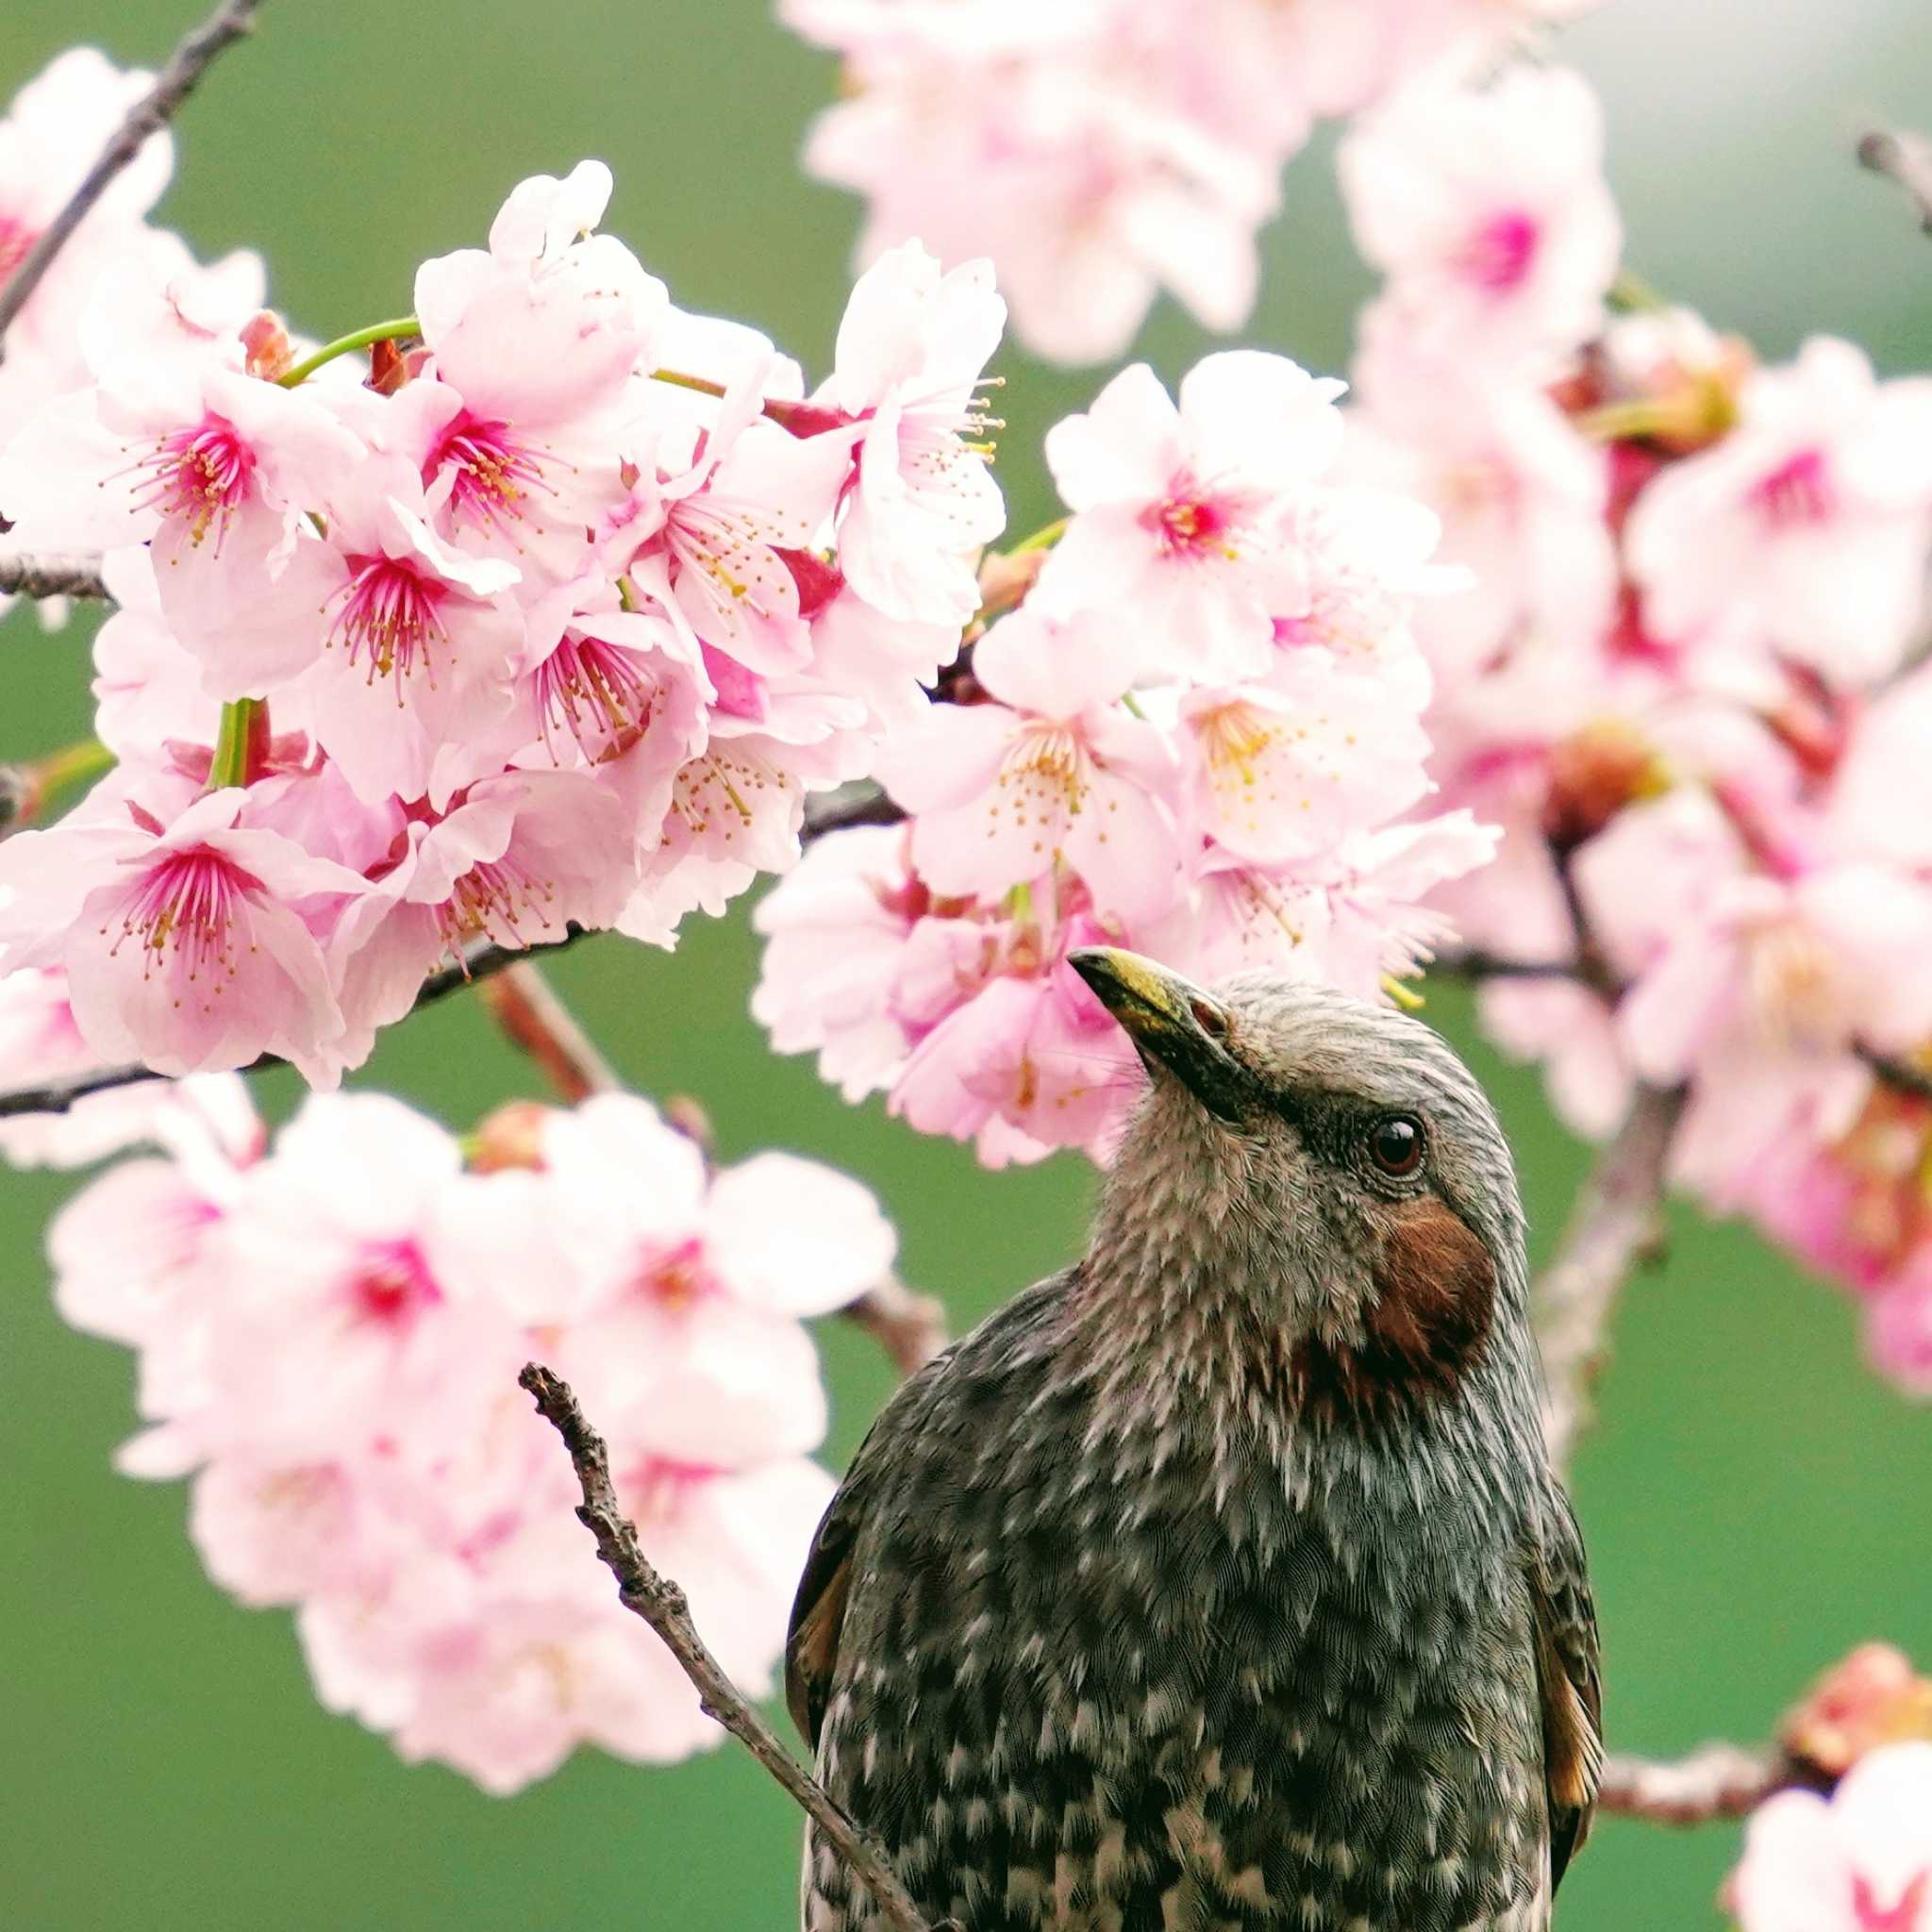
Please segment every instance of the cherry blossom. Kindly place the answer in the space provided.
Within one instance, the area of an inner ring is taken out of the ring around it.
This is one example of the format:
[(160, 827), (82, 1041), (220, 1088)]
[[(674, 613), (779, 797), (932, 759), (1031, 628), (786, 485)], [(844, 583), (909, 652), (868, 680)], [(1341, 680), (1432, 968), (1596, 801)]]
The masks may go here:
[(1932, 1925), (1932, 1743), (1907, 1742), (1874, 1750), (1854, 1766), (1829, 1800), (1812, 1791), (1783, 1791), (1757, 1809), (1748, 1825), (1743, 1857), (1730, 1886), (1741, 1932), (1924, 1932)]
[(50, 1236), (59, 1306), (71, 1321), (137, 1350), (144, 1429), (120, 1456), (129, 1474), (192, 1479), (190, 1532), (211, 1575), (246, 1604), (291, 1607), (321, 1699), (391, 1737), (403, 1758), (445, 1761), (493, 1792), (518, 1790), (587, 1742), (641, 1761), (669, 1761), (707, 1747), (718, 1734), (667, 1652), (615, 1599), (571, 1514), (575, 1478), (514, 1378), (532, 1353), (565, 1363), (608, 1433), (619, 1495), (655, 1560), (679, 1578), (724, 1667), (753, 1691), (770, 1688), (797, 1569), (833, 1483), (808, 1457), (825, 1423), (815, 1352), (799, 1318), (841, 1307), (886, 1275), (895, 1238), (867, 1189), (818, 1164), (771, 1151), (712, 1174), (698, 1150), (635, 1096), (606, 1095), (575, 1112), (544, 1111), (526, 1163), (466, 1173), (454, 1137), (392, 1098), (366, 1093), (313, 1097), (266, 1152), (252, 1116), (173, 1141), (170, 1156), (114, 1166), (63, 1210)]
[(1262, 674), (1271, 660), (1275, 621), (1303, 615), (1309, 598), (1307, 565), (1287, 528), (1294, 500), (1330, 467), (1341, 441), (1341, 419), (1333, 403), (1342, 385), (1313, 377), (1285, 358), (1242, 351), (1208, 356), (1182, 379), (1177, 406), (1146, 365), (1134, 365), (1108, 383), (1089, 411), (1064, 420), (1048, 434), (1045, 454), (1073, 518), (1041, 575), (1033, 601), (1046, 614), (1064, 616), (1082, 608), (1112, 610), (1141, 635), (1144, 668), (1206, 678), (1237, 679)]
[(1364, 256), (1389, 276), (1384, 300), (1399, 318), (1405, 337), (1421, 350), (1476, 356), (1491, 370), (1512, 358), (1565, 353), (1595, 333), (1620, 255), (1621, 226), (1602, 174), (1602, 117), (1594, 96), (1579, 75), (1560, 68), (1516, 65), (1479, 89), (1440, 73), (1420, 78), (1387, 101), (1347, 137), (1337, 163), (1356, 236)]
[(1632, 511), (1628, 542), (1633, 573), (1645, 594), (1648, 623), (1665, 638), (1696, 635), (1734, 610), (1757, 626), (1769, 645), (1835, 682), (1857, 683), (1895, 667), (1910, 641), (1924, 593), (1924, 560), (1932, 537), (1932, 379), (1877, 383), (1863, 353), (1844, 341), (1820, 337), (1807, 342), (1790, 369), (1761, 370), (1746, 380), (1738, 395), (1739, 425), (1732, 434), (1657, 477)]
[(247, 795), (232, 787), (200, 797), (166, 825), (136, 808), (134, 821), (24, 832), (0, 848), (0, 966), (65, 968), (74, 1024), (103, 1061), (138, 1060), (161, 1073), (181, 1074), (245, 1065), (266, 1051), (291, 1059), (319, 1085), (334, 1080), (327, 1053), (344, 1024), (318, 940), (296, 902), (337, 905), (365, 890), (360, 875), (246, 818)]

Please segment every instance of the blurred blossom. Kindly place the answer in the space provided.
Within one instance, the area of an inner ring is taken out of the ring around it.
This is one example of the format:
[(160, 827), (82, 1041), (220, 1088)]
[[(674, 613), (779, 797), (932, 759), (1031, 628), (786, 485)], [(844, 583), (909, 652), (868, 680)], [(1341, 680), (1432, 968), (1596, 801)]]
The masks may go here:
[(684, 1757), (716, 1736), (667, 1653), (619, 1604), (573, 1515), (575, 1481), (561, 1447), (515, 1384), (519, 1366), (537, 1354), (567, 1372), (609, 1441), (618, 1491), (652, 1557), (684, 1584), (709, 1645), (754, 1693), (767, 1687), (782, 1645), (792, 1584), (832, 1479), (808, 1457), (826, 1422), (815, 1348), (800, 1319), (842, 1307), (889, 1273), (896, 1241), (868, 1190), (815, 1163), (771, 1152), (713, 1174), (697, 1148), (635, 1096), (604, 1095), (574, 1112), (540, 1109), (518, 1163), (465, 1173), (457, 1141), (395, 1100), (368, 1093), (311, 1098), (267, 1152), (250, 1122), (156, 1133), (171, 1152), (113, 1166), (63, 1209), (49, 1235), (58, 1302), (69, 1321), (136, 1350), (144, 1430), (121, 1452), (129, 1474), (193, 1479), (190, 1529), (211, 1575), (247, 1604), (292, 1606), (321, 1699), (391, 1736), (405, 1758), (437, 1757), (499, 1792), (546, 1774), (582, 1742), (650, 1761)]
[[(1035, 352), (1064, 362), (1102, 361), (1127, 347), (1158, 291), (1169, 291), (1212, 331), (1237, 330), (1251, 314), (1258, 278), (1257, 236), (1279, 207), (1281, 173), (1321, 116), (1357, 113), (1439, 59), (1460, 67), (1492, 58), (1539, 24), (1578, 12), (1590, 0), (1212, 0), (1182, 9), (1153, 0), (1075, 0), (1046, 9), (999, 0), (779, 0), (778, 16), (796, 32), (841, 57), (844, 97), (821, 116), (807, 143), (808, 166), (867, 200), (858, 253), (864, 262), (915, 235), (949, 257), (991, 256), (1013, 308), (1016, 334)], [(1576, 139), (1574, 125), (1548, 128), (1559, 143)]]
[(1909, 1742), (1876, 1750), (1856, 1764), (1829, 1799), (1807, 1790), (1784, 1791), (1761, 1806), (1749, 1822), (1743, 1857), (1729, 1889), (1741, 1932), (1925, 1932), (1932, 1927), (1932, 1743)]

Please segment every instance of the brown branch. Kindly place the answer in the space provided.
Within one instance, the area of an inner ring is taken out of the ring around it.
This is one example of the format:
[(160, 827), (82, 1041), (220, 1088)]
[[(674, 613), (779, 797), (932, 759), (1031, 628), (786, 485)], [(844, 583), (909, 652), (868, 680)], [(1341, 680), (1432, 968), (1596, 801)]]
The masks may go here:
[(109, 594), (101, 575), (99, 556), (16, 554), (0, 557), (0, 595), (15, 595), (37, 600), (69, 597), (94, 600), (106, 600)]
[(1621, 1289), (1636, 1267), (1654, 1257), (1659, 1241), (1667, 1156), (1685, 1102), (1684, 1091), (1640, 1088), (1624, 1125), (1599, 1155), (1576, 1204), (1557, 1254), (1538, 1282), (1532, 1303), (1545, 1373), (1544, 1431), (1552, 1465), (1565, 1467), (1591, 1412), (1590, 1393), (1607, 1351), (1606, 1326)]
[(876, 1339), (904, 1377), (917, 1373), (948, 1344), (944, 1307), (937, 1298), (911, 1288), (892, 1275), (839, 1311), (841, 1316)]
[(1932, 1073), (1908, 1061), (1861, 1046), (1858, 1050), (1861, 1058), (1884, 1083), (1901, 1093), (1932, 1104)]
[(595, 1093), (614, 1091), (622, 1084), (618, 1075), (533, 960), (521, 958), (482, 987), (480, 996), (502, 1032), (537, 1063), (560, 1099), (573, 1107)]
[(1728, 1742), (1707, 1743), (1681, 1760), (1660, 1762), (1613, 1754), (1606, 1763), (1598, 1802), (1604, 1812), (1670, 1825), (1688, 1825), (1743, 1817), (1778, 1790), (1801, 1781), (1794, 1769), (1774, 1751), (1748, 1751)]
[(1859, 164), (1901, 187), (1914, 205), (1923, 231), (1932, 235), (1932, 142), (1918, 133), (1871, 130), (1860, 139), (1856, 151)]
[(696, 1630), (682, 1589), (658, 1573), (642, 1553), (634, 1524), (622, 1513), (612, 1483), (605, 1443), (588, 1423), (570, 1387), (546, 1368), (530, 1362), (518, 1377), (543, 1418), (558, 1431), (570, 1456), (584, 1498), (575, 1514), (594, 1537), (598, 1555), (617, 1582), (620, 1601), (657, 1633), (698, 1691), (703, 1711), (737, 1738), (801, 1807), (872, 1895), (884, 1921), (899, 1932), (941, 1932), (928, 1924), (887, 1862), (882, 1849), (795, 1759), (762, 1717), (729, 1679)]
[(212, 14), (180, 42), (149, 92), (130, 108), (106, 148), (0, 291), (0, 340), (15, 320), (62, 248), (121, 173), (131, 164), (147, 140), (163, 128), (195, 89), (211, 64), (229, 45), (250, 33), (261, 0), (224, 0)]

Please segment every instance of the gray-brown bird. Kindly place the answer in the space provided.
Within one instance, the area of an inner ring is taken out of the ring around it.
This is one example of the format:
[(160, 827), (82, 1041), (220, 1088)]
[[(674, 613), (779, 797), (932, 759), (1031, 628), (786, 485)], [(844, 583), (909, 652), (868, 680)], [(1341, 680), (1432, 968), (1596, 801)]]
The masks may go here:
[[(1507, 1142), (1475, 1080), (1435, 1033), (1409, 1018), (1264, 974), (1206, 991), (1134, 955), (1096, 948), (1073, 961), (1134, 1041), (1151, 1079), (1107, 1181), (1086, 1258), (1018, 1296), (902, 1388), (868, 1437), (820, 1527), (793, 1613), (787, 1689), (825, 1785), (880, 1840), (927, 1918), (993, 1932), (1537, 1932), (1590, 1822), (1601, 1762), (1597, 1639), (1579, 1533), (1543, 1451), (1519, 1198)], [(874, 1932), (883, 1922), (828, 1846), (807, 1839), (805, 1932)]]

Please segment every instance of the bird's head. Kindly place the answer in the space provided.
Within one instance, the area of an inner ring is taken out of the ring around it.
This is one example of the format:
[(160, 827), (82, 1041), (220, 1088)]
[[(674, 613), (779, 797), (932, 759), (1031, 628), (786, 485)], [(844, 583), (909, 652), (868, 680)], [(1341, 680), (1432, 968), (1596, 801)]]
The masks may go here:
[(1133, 953), (1096, 947), (1073, 954), (1071, 962), (1123, 1027), (1150, 1073), (1150, 1087), (1118, 1152), (1096, 1241), (1161, 1256), (1169, 1273), (1235, 1295), (1274, 1326), (1301, 1378), (1361, 1407), (1383, 1395), (1452, 1388), (1486, 1352), (1499, 1324), (1523, 1325), (1524, 1298), (1522, 1216), (1510, 1155), (1491, 1104), (1468, 1070), (1435, 1031), (1404, 1014), (1260, 971), (1204, 988)]

